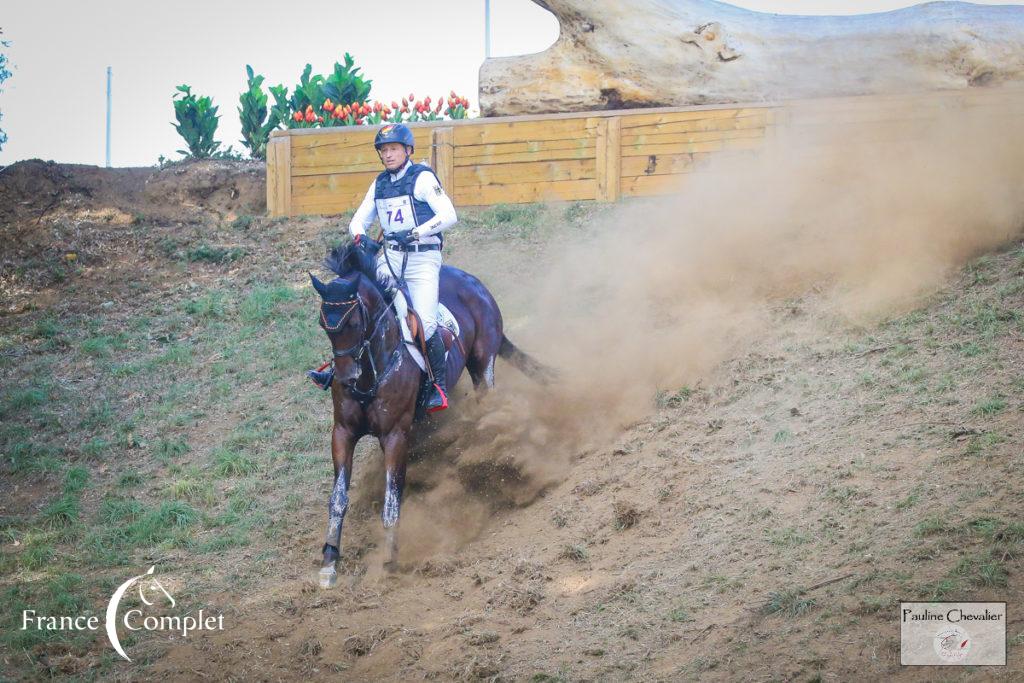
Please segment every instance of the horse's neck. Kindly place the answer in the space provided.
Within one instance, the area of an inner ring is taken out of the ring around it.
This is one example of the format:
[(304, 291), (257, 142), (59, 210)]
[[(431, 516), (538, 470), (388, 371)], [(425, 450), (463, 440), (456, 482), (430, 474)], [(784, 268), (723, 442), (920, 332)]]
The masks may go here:
[[(386, 364), (397, 347), (402, 343), (401, 336), (401, 328), (393, 307), (380, 293), (372, 283), (364, 283), (367, 306), (367, 310), (372, 323), (372, 329), (368, 331), (371, 342), (370, 349), (379, 372), (383, 370), (381, 363)], [(374, 343), (378, 336), (382, 337), (380, 342)]]

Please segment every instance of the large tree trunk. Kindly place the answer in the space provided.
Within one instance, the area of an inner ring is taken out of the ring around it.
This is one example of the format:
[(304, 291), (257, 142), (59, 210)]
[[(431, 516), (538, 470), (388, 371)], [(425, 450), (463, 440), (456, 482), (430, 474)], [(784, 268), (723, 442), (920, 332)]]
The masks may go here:
[(482, 113), (487, 116), (631, 107), (670, 106), (713, 103), (775, 101), (797, 98), (891, 93), (970, 87), (1024, 79), (1024, 6), (987, 6), (956, 2), (935, 2), (890, 12), (840, 17), (791, 16), (759, 13), (708, 0), (532, 0), (557, 16), (562, 31), (555, 45), (538, 54), (486, 60), (480, 71), (480, 100)]

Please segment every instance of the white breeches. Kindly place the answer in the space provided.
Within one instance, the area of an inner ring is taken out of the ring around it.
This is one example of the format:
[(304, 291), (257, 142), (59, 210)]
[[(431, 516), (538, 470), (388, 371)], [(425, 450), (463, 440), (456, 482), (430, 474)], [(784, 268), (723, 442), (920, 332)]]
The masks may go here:
[[(414, 307), (421, 319), (424, 327), (424, 339), (430, 339), (437, 327), (437, 316), (439, 289), (439, 273), (443, 258), (439, 250), (420, 252), (409, 252), (404, 277), (407, 283)], [(394, 288), (394, 279), (384, 258), (388, 258), (391, 268), (397, 276), (402, 274), (403, 253), (383, 247), (377, 256), (377, 278), (389, 281), (390, 286)], [(397, 314), (403, 317), (406, 315), (406, 305), (403, 297), (399, 296), (395, 299)]]

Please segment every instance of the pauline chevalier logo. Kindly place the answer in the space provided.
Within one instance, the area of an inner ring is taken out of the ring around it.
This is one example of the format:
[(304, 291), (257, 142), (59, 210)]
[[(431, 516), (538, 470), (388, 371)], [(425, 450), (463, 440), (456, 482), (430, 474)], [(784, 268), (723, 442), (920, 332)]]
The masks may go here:
[(901, 664), (907, 666), (1006, 666), (1006, 602), (901, 602), (900, 607)]
[[(164, 609), (175, 609), (177, 604), (172, 595), (154, 575), (155, 564), (146, 573), (135, 576), (122, 583), (114, 592), (107, 605), (104, 623), (107, 637), (114, 650), (125, 660), (132, 661), (121, 644), (117, 629), (119, 607), (125, 595), (133, 586), (137, 586), (139, 599), (144, 606), (152, 607), (159, 602), (166, 602)], [(145, 614), (143, 609), (138, 607), (124, 611), (119, 624), (129, 631), (165, 631), (178, 634), (185, 638), (195, 631), (223, 630), (223, 614), (214, 615), (206, 614), (201, 608), (196, 615), (154, 614)], [(22, 631), (34, 627), (39, 630), (65, 631), (99, 630), (99, 619), (96, 615), (50, 616), (38, 615), (36, 610), (23, 610)]]

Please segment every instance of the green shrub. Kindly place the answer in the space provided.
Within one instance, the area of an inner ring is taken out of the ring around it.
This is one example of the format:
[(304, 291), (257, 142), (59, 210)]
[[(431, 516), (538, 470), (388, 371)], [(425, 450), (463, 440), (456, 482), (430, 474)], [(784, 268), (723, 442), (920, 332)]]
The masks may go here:
[(267, 96), (263, 91), (262, 84), (264, 79), (263, 75), (255, 76), (251, 65), (246, 65), (248, 90), (242, 93), (239, 98), (240, 106), (238, 110), (241, 122), (242, 138), (241, 143), (248, 149), (253, 159), (265, 159), (266, 149), (270, 132), (276, 128), (282, 121), (278, 118), (281, 111), (277, 108), (272, 109), (268, 120)]
[(211, 158), (221, 144), (213, 139), (218, 123), (217, 107), (213, 106), (211, 97), (197, 97), (191, 93), (191, 88), (187, 85), (181, 85), (176, 88), (181, 94), (181, 98), (176, 94), (173, 101), (177, 125), (173, 124), (176, 130), (184, 139), (188, 147), (188, 151), (178, 150), (183, 155), (198, 159)]

